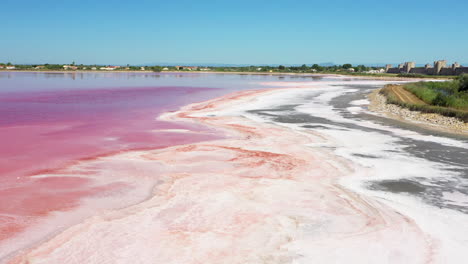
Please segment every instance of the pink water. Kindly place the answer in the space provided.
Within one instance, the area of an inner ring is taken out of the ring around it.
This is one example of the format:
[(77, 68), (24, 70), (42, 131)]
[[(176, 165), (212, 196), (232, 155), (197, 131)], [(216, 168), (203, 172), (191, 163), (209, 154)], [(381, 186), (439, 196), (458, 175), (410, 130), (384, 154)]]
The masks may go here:
[[(162, 149), (172, 146), (218, 139), (223, 137), (222, 133), (194, 122), (164, 121), (157, 119), (161, 114), (179, 110), (182, 106), (207, 100), (236, 91), (263, 87), (258, 83), (272, 81), (289, 81), (290, 77), (199, 74), (105, 73), (16, 73), (0, 72), (0, 261), (16, 256), (20, 251), (33, 247), (57, 234), (61, 231), (103, 210), (121, 208), (143, 201), (148, 198), (160, 180), (162, 171), (158, 171), (159, 165), (153, 162), (150, 167), (128, 158), (121, 162), (114, 158), (129, 151)], [(171, 170), (173, 166), (166, 164), (160, 170)], [(107, 157), (112, 157), (109, 163)]]
[[(329, 100), (351, 92), (359, 85), (376, 86), (385, 82), (363, 81), (299, 82), (291, 77), (187, 74), (178, 75), (164, 74), (24, 74), (0, 74), (0, 199), (0, 263), (20, 264), (33, 263), (313, 263), (460, 263), (466, 258), (466, 215), (431, 207), (413, 198), (365, 188), (369, 180), (401, 175), (406, 179), (409, 171), (446, 176), (431, 163), (398, 150), (406, 145), (399, 139), (416, 134), (354, 118), (344, 118)], [(334, 122), (326, 129), (305, 129), (299, 122), (307, 112)], [(294, 110), (286, 110), (283, 122), (255, 115), (259, 108), (267, 116), (287, 104), (294, 106)], [(451, 193), (450, 202), (464, 202), (462, 193)], [(370, 159), (352, 159), (360, 153), (376, 155)], [(431, 142), (454, 143), (438, 137), (427, 137)], [(273, 89), (259, 90), (260, 82)]]
[[(163, 82), (157, 75), (95, 74), (82, 75), (77, 79), (75, 75), (60, 74), (0, 73), (0, 241), (14, 236), (52, 212), (70, 210), (77, 206), (82, 198), (92, 196), (105, 190), (108, 195), (118, 194), (125, 185), (112, 183), (97, 184), (88, 178), (68, 177), (37, 178), (36, 175), (57, 172), (82, 160), (95, 158), (127, 150), (160, 148), (218, 138), (220, 135), (203, 127), (186, 124), (158, 121), (157, 117), (163, 112), (176, 110), (183, 105), (208, 99), (233, 90), (229, 88), (217, 89), (216, 81), (204, 79), (196, 81), (196, 76), (188, 75), (166, 75)], [(191, 84), (197, 86), (176, 86)], [(207, 83), (211, 88), (203, 87)]]

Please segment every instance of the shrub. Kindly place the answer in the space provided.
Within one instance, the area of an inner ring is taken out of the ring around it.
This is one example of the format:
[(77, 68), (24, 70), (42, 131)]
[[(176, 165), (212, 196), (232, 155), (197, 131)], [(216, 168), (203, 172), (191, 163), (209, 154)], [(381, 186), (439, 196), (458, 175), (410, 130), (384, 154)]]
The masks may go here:
[(413, 78), (426, 78), (427, 76), (422, 74), (406, 73), (400, 73), (396, 76), (400, 77)]
[(468, 74), (463, 74), (458, 77), (459, 88), (458, 91), (463, 92), (464, 92), (468, 91)]
[(424, 83), (415, 83), (413, 84), (408, 84), (404, 86), (405, 89), (414, 94), (419, 98), (425, 102), (431, 105), (436, 98), (438, 94), (437, 92), (431, 89), (427, 89), (424, 87)]
[(448, 100), (447, 96), (444, 95), (440, 93), (438, 93), (434, 100), (432, 102), (433, 105), (441, 106), (446, 107), (448, 106)]
[(455, 108), (467, 111), (468, 109), (468, 92), (464, 91), (460, 91), (462, 84), (466, 80), (459, 78), (460, 79), (455, 81), (435, 82), (422, 82), (407, 84), (403, 87), (408, 91), (412, 93), (422, 100), (428, 104), (432, 105)]
[(151, 67), (151, 70), (155, 72), (161, 72), (162, 71), (162, 67), (160, 66), (153, 66), (155, 67)]
[[(461, 109), (468, 105), (468, 93), (463, 93), (463, 97), (448, 96), (441, 94), (436, 95), (433, 101), (437, 102), (442, 105), (428, 104), (429, 105), (414, 104), (410, 104), (400, 101), (387, 86), (379, 92), (387, 98), (387, 103), (394, 104), (408, 109), (414, 111), (419, 111), (425, 113), (434, 113), (450, 117), (454, 117), (464, 122), (468, 122), (468, 111)], [(406, 89), (410, 91), (419, 87), (424, 89), (424, 85), (420, 83), (416, 83), (414, 84), (410, 84), (405, 85)], [(452, 106), (457, 105), (463, 106), (460, 109), (453, 108), (447, 107), (443, 107), (444, 104)], [(411, 88), (406, 87), (409, 85)]]

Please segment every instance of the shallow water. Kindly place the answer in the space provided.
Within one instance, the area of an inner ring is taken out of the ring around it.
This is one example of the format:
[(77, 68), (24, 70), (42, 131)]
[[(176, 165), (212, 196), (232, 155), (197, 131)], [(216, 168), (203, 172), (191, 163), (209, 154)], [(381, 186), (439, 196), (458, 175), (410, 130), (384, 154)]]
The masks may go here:
[[(386, 82), (354, 79), (285, 76), (190, 74), (72, 74), (0, 73), (0, 122), (1, 144), (8, 147), (0, 150), (2, 161), (2, 201), (0, 205), (0, 261), (24, 254), (12, 263), (26, 263), (30, 258), (40, 263), (100, 263), (105, 261), (154, 263), (155, 259), (162, 263), (256, 263), (267, 260), (273, 263), (340, 263), (344, 260), (351, 263), (428, 263), (454, 263), (465, 258), (468, 207), (467, 160), (468, 140), (464, 137), (434, 132), (374, 115), (367, 110), (365, 95)], [(191, 106), (180, 107), (233, 92), (239, 93)]]
[[(258, 75), (223, 75), (183, 73), (179, 74), (149, 73), (45, 73), (23, 72), (0, 72), (0, 197), (0, 259), (15, 250), (55, 233), (58, 229), (48, 225), (34, 237), (22, 239), (20, 243), (9, 241), (31, 227), (41, 225), (44, 220), (57, 212), (64, 214), (82, 206), (84, 199), (94, 199), (93, 208), (70, 219), (81, 219), (90, 215), (95, 211), (107, 208), (123, 207), (145, 199), (154, 181), (137, 183), (132, 179), (83, 177), (78, 174), (72, 176), (62, 171), (83, 162), (95, 160), (114, 154), (132, 150), (153, 149), (222, 138), (222, 134), (209, 128), (194, 124), (169, 122), (156, 119), (163, 113), (177, 110), (184, 105), (214, 98), (231, 92), (262, 87), (257, 83), (267, 80), (283, 82), (299, 78)], [(308, 81), (322, 80), (322, 77), (300, 77)], [(67, 219), (68, 224), (59, 225), (63, 228), (75, 222)], [(86, 169), (86, 174), (97, 173)]]

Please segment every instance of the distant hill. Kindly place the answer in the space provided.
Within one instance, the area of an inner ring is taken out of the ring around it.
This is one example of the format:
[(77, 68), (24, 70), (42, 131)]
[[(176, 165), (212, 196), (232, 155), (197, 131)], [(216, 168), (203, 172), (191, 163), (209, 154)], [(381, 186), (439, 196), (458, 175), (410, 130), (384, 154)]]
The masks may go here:
[(331, 62), (327, 62), (323, 63), (319, 63), (319, 66), (326, 67), (330, 67), (335, 65), (335, 63)]

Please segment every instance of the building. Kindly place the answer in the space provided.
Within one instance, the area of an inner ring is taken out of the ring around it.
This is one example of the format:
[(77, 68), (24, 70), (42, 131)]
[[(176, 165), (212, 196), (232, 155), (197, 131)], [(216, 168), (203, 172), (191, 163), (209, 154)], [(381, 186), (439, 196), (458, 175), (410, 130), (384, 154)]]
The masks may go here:
[(397, 68), (392, 68), (392, 66), (391, 64), (387, 64), (386, 67), (386, 72), (389, 73), (410, 73), (415, 67), (416, 69), (416, 63), (414, 62), (407, 62), (399, 64)]
[(66, 70), (76, 70), (79, 68), (77, 66), (71, 65), (63, 65), (63, 69)]
[(390, 64), (386, 65), (385, 73), (389, 73), (400, 74), (400, 73), (411, 74), (436, 75), (459, 75), (464, 73), (468, 73), (468, 67), (464, 67), (457, 62), (453, 63), (450, 67), (447, 67), (447, 61), (445, 60), (434, 61), (433, 66), (427, 64), (423, 67), (416, 67), (415, 62), (406, 62), (398, 65), (398, 67), (394, 67)]
[(386, 69), (379, 69), (377, 70), (371, 70), (364, 72), (367, 73), (372, 74), (376, 74), (385, 73), (386, 71)]
[(101, 67), (100, 70), (103, 70), (112, 71), (120, 68), (120, 66), (108, 66), (106, 67)]
[(438, 61), (435, 61), (434, 64), (434, 69), (433, 74), (435, 75), (439, 75), (444, 67), (445, 68), (446, 68), (447, 62), (446, 60), (442, 60)]
[(12, 70), (16, 69), (16, 67), (11, 65), (12, 66), (7, 66), (4, 68), (8, 70)]
[(196, 66), (175, 66), (176, 70), (187, 70), (191, 71), (194, 70), (198, 70), (198, 67)]
[(405, 72), (406, 73), (410, 73), (411, 70), (415, 68), (416, 68), (416, 63), (414, 62), (405, 62), (403, 68), (403, 69)]
[(387, 64), (385, 68), (385, 72), (387, 73), (391, 73), (389, 72), (390, 70), (391, 68), (392, 70), (393, 66), (392, 64)]

